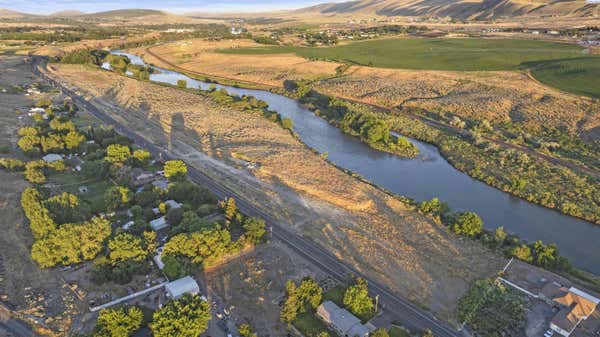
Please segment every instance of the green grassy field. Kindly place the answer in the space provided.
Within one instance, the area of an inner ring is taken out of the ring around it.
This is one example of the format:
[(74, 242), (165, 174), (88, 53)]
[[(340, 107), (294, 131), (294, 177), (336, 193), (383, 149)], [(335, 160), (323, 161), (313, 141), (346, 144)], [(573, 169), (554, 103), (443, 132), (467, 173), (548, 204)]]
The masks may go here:
[(219, 50), (223, 53), (265, 54), (294, 53), (307, 58), (334, 60), (386, 68), (474, 71), (479, 70), (515, 70), (520, 68), (522, 64), (527, 62), (582, 57), (582, 50), (579, 46), (545, 41), (505, 39), (488, 39), (466, 38), (449, 39), (435, 38), (409, 38), (405, 39), (385, 39), (356, 42), (332, 47), (291, 47), (275, 46), (255, 48), (244, 48)]
[(575, 94), (600, 98), (600, 56), (594, 57), (586, 57), (563, 60), (553, 60), (541, 62), (531, 65), (531, 71), (534, 77), (540, 81), (546, 84)]

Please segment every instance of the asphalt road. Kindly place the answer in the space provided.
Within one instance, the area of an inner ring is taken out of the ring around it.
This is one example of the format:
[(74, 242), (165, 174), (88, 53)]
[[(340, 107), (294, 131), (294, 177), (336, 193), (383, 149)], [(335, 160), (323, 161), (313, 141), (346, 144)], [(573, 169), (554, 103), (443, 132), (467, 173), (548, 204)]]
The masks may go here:
[[(347, 281), (349, 276), (360, 276), (368, 281), (371, 295), (379, 297), (380, 306), (385, 307), (386, 315), (392, 315), (407, 328), (421, 330), (430, 329), (436, 337), (458, 337), (464, 334), (455, 330), (447, 323), (437, 319), (431, 314), (399, 296), (370, 278), (343, 262), (315, 243), (288, 229), (288, 225), (281, 223), (272, 216), (225, 187), (220, 185), (198, 170), (190, 166), (188, 170), (188, 175), (191, 180), (207, 188), (220, 198), (233, 197), (239, 209), (247, 215), (262, 217), (271, 231), (273, 237), (283, 242), (298, 253), (340, 281)], [(138, 134), (121, 124), (74, 92), (54, 81), (38, 71), (36, 65), (45, 65), (44, 60), (39, 58), (34, 58), (33, 62), (34, 72), (56, 87), (61, 89), (63, 93), (71, 97), (75, 103), (87, 110), (103, 122), (114, 127), (116, 131), (134, 140), (135, 144), (148, 150), (156, 157), (166, 160), (178, 159), (165, 150), (154, 145)]]

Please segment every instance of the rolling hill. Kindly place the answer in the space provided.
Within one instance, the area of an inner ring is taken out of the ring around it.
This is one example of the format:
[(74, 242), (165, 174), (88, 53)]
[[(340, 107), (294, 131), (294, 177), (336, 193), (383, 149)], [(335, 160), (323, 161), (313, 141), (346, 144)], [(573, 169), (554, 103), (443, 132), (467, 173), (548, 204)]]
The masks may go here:
[(502, 17), (525, 16), (562, 16), (587, 17), (600, 16), (600, 3), (591, 3), (581, 0), (552, 1), (548, 0), (358, 0), (338, 3), (330, 3), (313, 6), (293, 11), (295, 14), (346, 15), (408, 16), (443, 17), (451, 17), (463, 19), (489, 19)]
[(31, 15), (24, 13), (19, 12), (0, 8), (0, 19), (17, 19), (26, 17), (31, 16)]

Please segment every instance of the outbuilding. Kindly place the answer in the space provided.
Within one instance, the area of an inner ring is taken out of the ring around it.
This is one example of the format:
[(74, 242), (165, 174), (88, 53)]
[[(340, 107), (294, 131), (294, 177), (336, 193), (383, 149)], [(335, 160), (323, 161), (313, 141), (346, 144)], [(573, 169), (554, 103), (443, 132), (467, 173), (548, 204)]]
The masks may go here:
[(153, 229), (153, 230), (157, 231), (165, 228), (169, 226), (168, 225), (165, 215), (161, 217), (154, 220), (150, 221), (150, 225)]
[(48, 154), (42, 157), (43, 162), (44, 161), (50, 163), (59, 161), (63, 159), (61, 155), (57, 154)]
[(168, 283), (165, 287), (167, 294), (171, 299), (175, 299), (179, 298), (184, 295), (187, 294), (195, 295), (200, 293), (200, 288), (196, 281), (190, 276), (187, 276)]

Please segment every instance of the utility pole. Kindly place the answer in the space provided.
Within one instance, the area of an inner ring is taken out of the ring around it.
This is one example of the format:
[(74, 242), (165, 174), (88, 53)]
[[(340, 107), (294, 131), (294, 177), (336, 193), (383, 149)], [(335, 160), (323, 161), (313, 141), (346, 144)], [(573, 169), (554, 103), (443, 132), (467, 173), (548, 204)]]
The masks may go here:
[(378, 293), (375, 297), (375, 313), (379, 312), (378, 311), (379, 295)]

